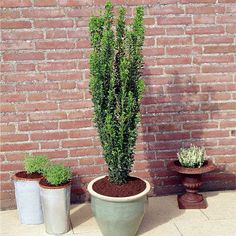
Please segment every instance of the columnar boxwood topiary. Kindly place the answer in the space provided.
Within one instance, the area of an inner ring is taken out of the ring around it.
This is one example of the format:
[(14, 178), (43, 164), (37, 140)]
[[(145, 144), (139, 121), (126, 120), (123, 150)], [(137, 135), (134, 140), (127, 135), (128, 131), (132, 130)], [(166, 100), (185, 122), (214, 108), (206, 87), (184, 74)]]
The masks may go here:
[(143, 63), (142, 49), (144, 38), (144, 33), (143, 18), (144, 12), (143, 7), (137, 7), (135, 17), (132, 25), (126, 27), (125, 20), (125, 10), (122, 6), (119, 10), (119, 15), (115, 26), (113, 29), (113, 19), (112, 4), (108, 1), (105, 6), (105, 13), (101, 16), (91, 18), (89, 26), (93, 50), (90, 56), (90, 90), (94, 107), (94, 120), (98, 129), (99, 135), (103, 149), (105, 160), (108, 165), (108, 173), (109, 181), (113, 183), (120, 184), (127, 182), (128, 176), (131, 171), (134, 160), (134, 147), (137, 136), (137, 126), (140, 120), (140, 104), (144, 88), (144, 83), (141, 78)]

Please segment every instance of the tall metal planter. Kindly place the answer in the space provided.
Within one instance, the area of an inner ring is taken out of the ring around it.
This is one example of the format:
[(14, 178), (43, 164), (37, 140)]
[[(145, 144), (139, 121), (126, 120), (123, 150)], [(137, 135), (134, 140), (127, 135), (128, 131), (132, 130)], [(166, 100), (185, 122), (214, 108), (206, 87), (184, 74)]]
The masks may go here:
[(62, 186), (58, 186), (52, 187), (46, 186), (40, 183), (40, 193), (41, 197), (42, 205), (44, 220), (45, 227), (48, 234), (62, 234), (68, 232), (70, 229), (70, 222), (69, 218), (70, 210), (70, 198), (71, 186), (71, 182), (68, 183)]
[(19, 219), (22, 224), (42, 224), (43, 222), (43, 217), (41, 203), (40, 197), (39, 182), (41, 178), (29, 179), (20, 177), (20, 173), (22, 173), (23, 172), (19, 172), (14, 175), (14, 180), (15, 192), (17, 208)]

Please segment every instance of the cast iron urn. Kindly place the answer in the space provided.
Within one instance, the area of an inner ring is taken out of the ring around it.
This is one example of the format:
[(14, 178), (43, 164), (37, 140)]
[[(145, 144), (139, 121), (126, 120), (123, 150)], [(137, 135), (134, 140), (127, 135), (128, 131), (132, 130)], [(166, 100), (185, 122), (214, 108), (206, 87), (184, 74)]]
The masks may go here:
[(202, 209), (207, 208), (207, 204), (202, 194), (199, 194), (198, 191), (199, 188), (202, 184), (202, 180), (201, 178), (202, 174), (210, 172), (216, 169), (216, 167), (211, 160), (206, 160), (203, 165), (199, 168), (189, 168), (181, 166), (181, 165), (178, 160), (174, 161), (171, 161), (168, 165), (168, 169), (172, 171), (178, 172), (181, 176), (181, 181), (186, 191), (184, 194), (178, 196), (177, 201), (178, 199), (178, 203), (179, 209)]

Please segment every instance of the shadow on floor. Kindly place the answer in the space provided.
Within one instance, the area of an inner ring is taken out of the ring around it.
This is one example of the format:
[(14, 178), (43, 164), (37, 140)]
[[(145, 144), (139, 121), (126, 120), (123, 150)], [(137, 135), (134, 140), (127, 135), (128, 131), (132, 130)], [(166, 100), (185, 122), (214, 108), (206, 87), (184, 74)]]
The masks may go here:
[(87, 221), (91, 218), (93, 217), (90, 205), (88, 204), (84, 204), (80, 206), (82, 207), (78, 207), (78, 205), (71, 205), (71, 209), (70, 212), (71, 212), (70, 216), (71, 220), (73, 223), (73, 228), (74, 228), (82, 224)]
[(163, 224), (167, 223), (173, 219), (183, 214), (184, 214), (185, 210), (179, 210), (176, 197), (172, 196), (170, 198), (170, 196), (165, 198), (163, 196), (162, 199), (159, 203), (156, 199), (159, 197), (151, 198), (153, 197), (149, 198), (149, 201), (147, 210), (140, 228), (137, 234), (137, 236), (145, 233), (146, 232), (150, 231), (155, 228)]

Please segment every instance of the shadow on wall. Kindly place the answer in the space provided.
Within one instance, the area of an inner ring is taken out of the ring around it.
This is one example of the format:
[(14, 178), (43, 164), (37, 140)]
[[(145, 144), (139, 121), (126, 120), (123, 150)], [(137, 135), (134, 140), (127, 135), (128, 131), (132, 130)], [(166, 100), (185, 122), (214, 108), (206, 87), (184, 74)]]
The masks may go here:
[[(137, 174), (141, 177), (147, 178), (154, 186), (152, 194), (157, 195), (161, 195), (179, 193), (183, 191), (180, 181), (180, 177), (176, 174), (167, 170), (167, 165), (170, 160), (178, 158), (176, 154), (180, 147), (188, 147), (191, 143), (196, 145), (205, 147), (207, 156), (216, 162), (217, 156), (214, 152), (218, 144), (218, 140), (225, 137), (230, 139), (230, 130), (223, 130), (219, 129), (219, 121), (214, 119), (213, 112), (219, 113), (221, 107), (211, 99), (216, 95), (213, 88), (209, 85), (205, 91), (201, 91), (201, 84), (199, 82), (201, 75), (194, 76), (184, 75), (180, 75), (175, 71), (172, 76), (166, 77), (160, 76), (160, 77), (149, 75), (145, 77), (145, 81), (147, 89), (146, 94), (143, 100), (141, 128), (142, 137), (138, 140), (137, 151), (141, 152), (135, 157), (138, 162), (135, 166)], [(201, 190), (205, 190), (235, 189), (236, 178), (232, 170), (227, 171), (227, 166), (223, 163), (217, 164), (217, 170), (204, 176), (204, 183)]]

